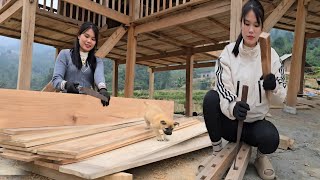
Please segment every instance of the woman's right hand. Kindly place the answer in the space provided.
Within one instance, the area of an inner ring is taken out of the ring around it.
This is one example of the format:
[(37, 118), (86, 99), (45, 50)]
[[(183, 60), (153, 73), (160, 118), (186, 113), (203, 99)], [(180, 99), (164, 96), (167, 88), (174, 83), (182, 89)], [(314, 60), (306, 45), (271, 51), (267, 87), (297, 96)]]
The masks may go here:
[(77, 88), (79, 85), (79, 83), (75, 83), (67, 81), (65, 85), (65, 89), (66, 89), (68, 94), (69, 93), (79, 94), (79, 89)]
[(247, 113), (247, 111), (251, 110), (250, 109), (249, 105), (245, 102), (241, 101), (240, 101), (236, 102), (236, 103), (234, 107), (233, 112), (234, 117), (238, 120), (242, 120), (242, 121), (246, 119)]

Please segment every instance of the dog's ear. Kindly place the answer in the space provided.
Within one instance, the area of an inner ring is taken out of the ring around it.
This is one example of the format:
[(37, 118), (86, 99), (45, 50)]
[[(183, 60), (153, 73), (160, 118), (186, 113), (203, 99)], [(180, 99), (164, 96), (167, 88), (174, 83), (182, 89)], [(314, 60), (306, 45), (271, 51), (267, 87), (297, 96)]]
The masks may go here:
[(166, 124), (165, 120), (161, 120), (160, 122), (162, 125), (166, 125), (167, 123)]
[(179, 126), (179, 123), (178, 122), (174, 122), (174, 126)]

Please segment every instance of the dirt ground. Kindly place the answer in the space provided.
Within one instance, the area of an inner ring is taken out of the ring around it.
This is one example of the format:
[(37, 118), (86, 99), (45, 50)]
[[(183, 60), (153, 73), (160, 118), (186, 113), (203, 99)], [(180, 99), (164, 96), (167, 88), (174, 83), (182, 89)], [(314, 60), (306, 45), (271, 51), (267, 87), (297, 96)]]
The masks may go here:
[[(320, 110), (320, 99), (311, 99), (313, 100), (300, 99), (299, 102), (312, 105), (314, 107), (306, 110), (298, 110), (298, 115), (292, 115), (285, 113), (280, 109), (273, 109), (269, 112), (272, 116), (267, 119), (275, 124), (281, 134), (288, 136), (295, 140), (294, 147), (292, 150), (286, 150), (286, 151), (278, 149), (276, 152), (269, 156), (276, 172), (277, 179), (286, 180), (313, 180), (320, 179)], [(195, 179), (195, 174), (198, 164), (211, 154), (211, 148), (206, 148), (204, 149), (179, 156), (129, 170), (125, 172), (133, 174), (135, 180), (188, 180)], [(10, 174), (19, 173), (24, 174), (15, 168), (15, 162), (0, 158), (0, 174), (6, 173)], [(255, 148), (244, 177), (245, 180), (255, 180), (259, 179), (254, 167), (253, 164), (256, 152)], [(27, 180), (47, 180), (47, 178), (33, 174), (28, 175), (12, 176), (0, 176), (0, 179), (14, 180), (18, 179)]]

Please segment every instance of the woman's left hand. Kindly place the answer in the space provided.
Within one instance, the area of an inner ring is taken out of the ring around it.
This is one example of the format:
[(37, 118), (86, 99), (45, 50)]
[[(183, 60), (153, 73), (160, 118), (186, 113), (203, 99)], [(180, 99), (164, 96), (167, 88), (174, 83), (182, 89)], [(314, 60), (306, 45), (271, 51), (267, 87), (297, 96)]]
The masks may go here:
[(108, 106), (110, 101), (110, 95), (107, 90), (108, 89), (103, 88), (99, 90), (99, 93), (108, 98), (108, 101), (101, 100), (102, 105), (104, 106)]

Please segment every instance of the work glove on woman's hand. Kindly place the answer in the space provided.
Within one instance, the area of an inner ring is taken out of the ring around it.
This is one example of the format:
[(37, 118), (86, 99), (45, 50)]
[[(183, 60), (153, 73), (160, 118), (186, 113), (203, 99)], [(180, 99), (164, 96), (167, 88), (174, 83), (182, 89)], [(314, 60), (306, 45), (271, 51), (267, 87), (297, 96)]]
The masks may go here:
[(276, 79), (274, 74), (270, 73), (271, 74), (268, 74), (263, 82), (263, 86), (265, 90), (274, 90), (276, 87)]
[(245, 102), (241, 101), (240, 101), (236, 102), (236, 103), (234, 107), (233, 112), (234, 117), (238, 120), (245, 120), (247, 115), (247, 111), (251, 110), (250, 109), (249, 105)]
[(108, 101), (101, 100), (102, 105), (104, 106), (108, 106), (110, 101), (110, 97), (111, 99), (109, 92), (108, 94), (107, 89), (103, 88), (99, 90), (99, 93), (108, 98)]
[(70, 93), (79, 94), (79, 89), (77, 88), (79, 85), (79, 83), (75, 83), (67, 81), (65, 84), (65, 88), (67, 91), (67, 93)]

